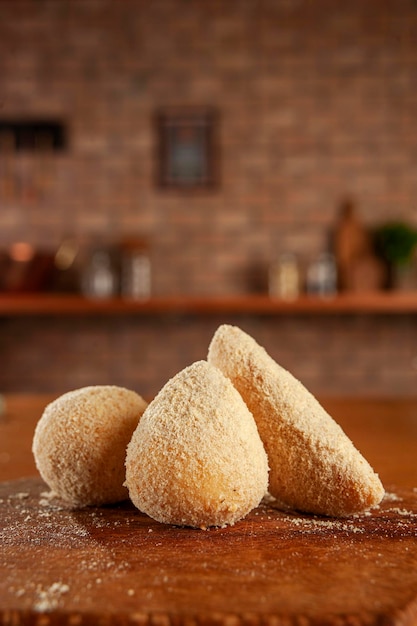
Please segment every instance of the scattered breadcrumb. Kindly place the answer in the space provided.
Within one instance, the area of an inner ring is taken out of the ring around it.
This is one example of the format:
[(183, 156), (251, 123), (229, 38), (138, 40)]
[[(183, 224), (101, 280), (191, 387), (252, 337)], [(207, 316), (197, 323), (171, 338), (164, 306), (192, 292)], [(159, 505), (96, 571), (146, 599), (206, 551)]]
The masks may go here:
[(398, 501), (402, 501), (402, 498), (396, 494), (395, 493), (385, 492), (385, 494), (383, 500), (386, 501), (393, 501), (391, 502)]
[(22, 492), (14, 494), (13, 494), (9, 497), (11, 498), (20, 499), (18, 500), (23, 500), (28, 498), (30, 494), (27, 492)]
[(56, 609), (59, 605), (62, 595), (68, 593), (70, 588), (67, 584), (60, 582), (55, 582), (44, 590), (42, 587), (38, 587), (36, 595), (38, 596), (33, 608), (37, 612), (48, 612)]
[(417, 513), (414, 513), (408, 510), (399, 508), (396, 507), (392, 508), (386, 509), (386, 512), (389, 512), (394, 513), (401, 516), (413, 517), (417, 518)]

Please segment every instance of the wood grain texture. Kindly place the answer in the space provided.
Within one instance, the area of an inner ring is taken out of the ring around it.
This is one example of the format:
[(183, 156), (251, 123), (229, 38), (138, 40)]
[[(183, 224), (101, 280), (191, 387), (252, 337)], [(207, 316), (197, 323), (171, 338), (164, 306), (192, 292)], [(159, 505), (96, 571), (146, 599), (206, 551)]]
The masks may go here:
[(39, 478), (21, 478), (36, 473), (30, 448), (35, 424), (52, 396), (8, 395), (0, 423), (0, 480), (9, 482), (0, 483), (0, 624), (9, 626), (30, 625), (139, 624), (145, 626), (237, 626), (400, 625), (417, 624), (417, 400), (413, 398), (321, 398), (323, 404), (378, 472), (390, 496), (369, 516), (339, 520), (287, 514), (263, 505), (233, 527), (205, 532), (158, 524), (128, 505), (70, 512), (41, 494), (48, 491)]
[(67, 511), (59, 501), (48, 498), (46, 487), (38, 477), (7, 482), (0, 485), (0, 536), (1, 540), (0, 623), (15, 626), (22, 624), (138, 624), (154, 626), (214, 624), (232, 626), (330, 625), (417, 624), (417, 489), (390, 488), (381, 506), (368, 514), (346, 519), (333, 519), (282, 512), (265, 503), (232, 527), (204, 531), (159, 524), (139, 512), (129, 503), (111, 507)]
[(417, 312), (417, 291), (382, 291), (349, 292), (341, 293), (331, 298), (303, 295), (293, 300), (274, 298), (260, 294), (247, 294), (231, 296), (163, 296), (140, 300), (124, 298), (90, 299), (78, 295), (38, 293), (34, 294), (0, 294), (0, 316), (38, 316), (137, 315), (205, 315), (230, 313), (237, 314), (271, 315), (304, 314), (312, 315), (355, 314), (413, 314)]

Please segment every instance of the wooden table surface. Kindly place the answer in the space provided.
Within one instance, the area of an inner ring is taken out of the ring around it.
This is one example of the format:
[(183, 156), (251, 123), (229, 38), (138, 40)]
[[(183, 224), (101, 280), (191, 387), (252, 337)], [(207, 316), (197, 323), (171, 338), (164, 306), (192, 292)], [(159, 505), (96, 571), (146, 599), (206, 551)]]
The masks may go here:
[(216, 625), (241, 626), (402, 624), (417, 624), (417, 399), (321, 399), (324, 405), (382, 477), (387, 493), (382, 505), (368, 513), (344, 519), (331, 519), (280, 511), (264, 503), (233, 527), (204, 531), (159, 524), (139, 512), (128, 502), (118, 506), (71, 511), (48, 497), (48, 489), (36, 475), (31, 452), (33, 429), (51, 396), (9, 396), (0, 419), (0, 622), (12, 626), (23, 624), (121, 624), (141, 624), (145, 626)]

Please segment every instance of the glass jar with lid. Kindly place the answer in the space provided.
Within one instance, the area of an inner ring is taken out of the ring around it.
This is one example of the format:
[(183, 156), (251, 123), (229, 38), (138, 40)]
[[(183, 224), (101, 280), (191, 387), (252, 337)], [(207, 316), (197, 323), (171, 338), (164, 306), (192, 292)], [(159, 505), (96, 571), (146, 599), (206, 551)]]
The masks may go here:
[(91, 252), (82, 276), (82, 291), (85, 296), (93, 298), (108, 298), (116, 295), (118, 287), (117, 272), (114, 263), (113, 256), (110, 249), (103, 247), (96, 247)]
[(269, 272), (269, 296), (286, 299), (293, 299), (298, 297), (300, 290), (300, 275), (298, 259), (294, 253), (286, 252), (281, 254), (277, 260), (271, 264)]
[(147, 242), (139, 238), (137, 239), (126, 239), (122, 242), (121, 249), (121, 282), (120, 289), (122, 297), (137, 299), (145, 299), (150, 297), (151, 293), (151, 264)]

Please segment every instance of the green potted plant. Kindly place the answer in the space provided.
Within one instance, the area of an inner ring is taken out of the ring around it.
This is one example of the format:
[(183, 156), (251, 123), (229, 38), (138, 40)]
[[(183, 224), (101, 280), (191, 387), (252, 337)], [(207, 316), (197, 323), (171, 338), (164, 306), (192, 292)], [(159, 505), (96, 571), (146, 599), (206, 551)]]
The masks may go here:
[(412, 268), (415, 252), (417, 245), (417, 229), (404, 222), (398, 221), (392, 221), (382, 225), (375, 232), (377, 249), (382, 257), (388, 265), (391, 275), (391, 287), (397, 287), (408, 286), (409, 278)]

